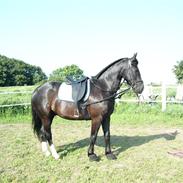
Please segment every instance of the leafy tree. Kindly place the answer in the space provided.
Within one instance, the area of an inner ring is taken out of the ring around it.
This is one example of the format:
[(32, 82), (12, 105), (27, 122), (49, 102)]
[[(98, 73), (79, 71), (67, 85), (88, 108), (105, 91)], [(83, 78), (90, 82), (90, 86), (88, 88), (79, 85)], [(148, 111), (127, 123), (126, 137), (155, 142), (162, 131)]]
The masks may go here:
[(62, 82), (65, 81), (65, 80), (67, 76), (71, 76), (73, 79), (77, 79), (83, 76), (83, 72), (77, 65), (71, 64), (73, 65), (62, 67), (64, 68), (59, 68), (53, 71), (50, 76), (49, 79), (50, 80), (54, 81), (58, 81)]
[(34, 66), (31, 65), (19, 60), (15, 59), (11, 59), (7, 57), (3, 56), (0, 55), (0, 86), (5, 86), (28, 85), (32, 85), (43, 80), (47, 78), (45, 74), (43, 72), (40, 67)]
[(178, 81), (178, 83), (183, 83), (183, 60), (179, 61), (178, 61), (176, 65), (174, 65), (173, 71), (176, 76), (176, 77)]

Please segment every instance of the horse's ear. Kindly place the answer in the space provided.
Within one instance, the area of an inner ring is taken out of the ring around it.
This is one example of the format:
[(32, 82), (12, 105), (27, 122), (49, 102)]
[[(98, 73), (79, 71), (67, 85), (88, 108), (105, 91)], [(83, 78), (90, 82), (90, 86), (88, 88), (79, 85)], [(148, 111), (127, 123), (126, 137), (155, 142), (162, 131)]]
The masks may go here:
[(138, 64), (137, 58), (136, 60), (137, 53), (135, 53), (131, 60), (131, 64), (135, 66), (139, 65)]
[(135, 59), (136, 59), (137, 53), (135, 53), (133, 57)]

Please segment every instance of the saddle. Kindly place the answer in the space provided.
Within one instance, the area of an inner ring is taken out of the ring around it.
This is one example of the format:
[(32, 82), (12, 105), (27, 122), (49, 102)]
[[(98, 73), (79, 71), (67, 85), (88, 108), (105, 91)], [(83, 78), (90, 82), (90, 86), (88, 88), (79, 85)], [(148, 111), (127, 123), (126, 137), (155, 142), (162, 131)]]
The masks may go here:
[(67, 76), (66, 79), (67, 79), (67, 83), (71, 85), (72, 87), (72, 98), (77, 105), (78, 107), (78, 102), (82, 101), (82, 100), (84, 97), (86, 93), (87, 89), (87, 83), (88, 77), (84, 76), (81, 79), (75, 80), (71, 77)]

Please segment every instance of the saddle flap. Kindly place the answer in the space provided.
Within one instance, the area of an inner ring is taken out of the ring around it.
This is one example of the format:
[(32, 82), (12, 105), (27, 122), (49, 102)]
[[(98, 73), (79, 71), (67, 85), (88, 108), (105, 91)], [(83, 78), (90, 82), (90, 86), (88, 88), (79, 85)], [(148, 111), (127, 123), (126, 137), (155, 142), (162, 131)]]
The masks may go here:
[(78, 102), (83, 99), (87, 90), (87, 80), (89, 79), (85, 79), (85, 80), (80, 81), (82, 82), (72, 83), (72, 97), (75, 102)]

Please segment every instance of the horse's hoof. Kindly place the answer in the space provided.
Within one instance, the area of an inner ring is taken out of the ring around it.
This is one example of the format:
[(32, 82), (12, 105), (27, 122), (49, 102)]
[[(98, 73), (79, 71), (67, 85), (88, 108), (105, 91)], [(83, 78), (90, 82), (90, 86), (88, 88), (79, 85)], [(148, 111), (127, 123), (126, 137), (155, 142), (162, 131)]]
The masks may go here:
[(54, 159), (57, 160), (61, 157), (57, 154), (52, 157), (56, 158)]
[(106, 154), (107, 159), (110, 160), (116, 160), (118, 158), (112, 153), (108, 153), (110, 154)]
[(92, 155), (87, 155), (89, 156), (89, 160), (92, 161), (99, 161), (101, 159), (95, 154), (90, 154)]

